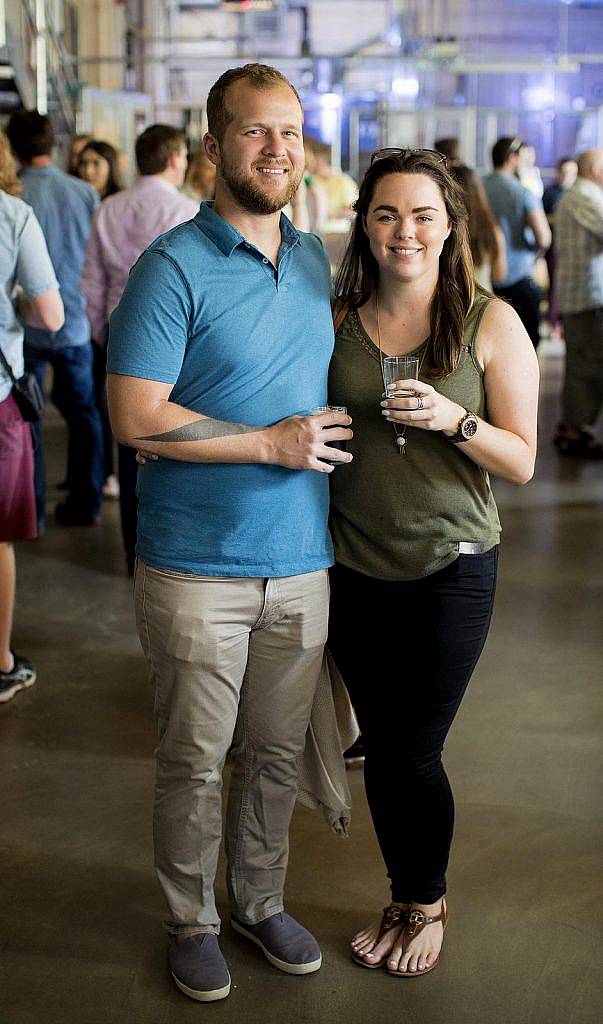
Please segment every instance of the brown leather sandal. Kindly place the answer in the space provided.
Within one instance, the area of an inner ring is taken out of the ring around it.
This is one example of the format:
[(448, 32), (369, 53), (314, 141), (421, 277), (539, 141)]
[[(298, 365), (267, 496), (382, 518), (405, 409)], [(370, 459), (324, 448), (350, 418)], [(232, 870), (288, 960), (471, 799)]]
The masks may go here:
[[(445, 933), (448, 917), (446, 902), (443, 897), (440, 914), (433, 917), (428, 916), (418, 909), (411, 910), (408, 916), (405, 932), (405, 941), (403, 947), (403, 956), (407, 950), (409, 942), (424, 930), (430, 924), (441, 921)], [(435, 961), (422, 970), (400, 972), (399, 970), (392, 970), (387, 966), (386, 970), (391, 976), (403, 978), (412, 978), (430, 973), (437, 965), (441, 954), (441, 949)]]
[[(375, 941), (373, 949), (377, 946), (386, 932), (395, 926), (400, 926), (403, 930), (407, 924), (408, 910), (391, 903), (388, 907), (384, 908), (378, 934)], [(375, 969), (381, 967), (390, 954), (388, 953), (379, 960), (372, 963), (367, 962), (364, 958), (353, 952), (352, 959), (360, 965), (369, 969)]]

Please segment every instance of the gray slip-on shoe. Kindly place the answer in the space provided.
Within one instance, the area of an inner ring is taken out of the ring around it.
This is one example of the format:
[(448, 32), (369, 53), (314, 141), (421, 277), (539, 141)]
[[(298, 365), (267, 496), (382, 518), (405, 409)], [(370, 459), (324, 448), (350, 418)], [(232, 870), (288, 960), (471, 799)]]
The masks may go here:
[(168, 953), (169, 963), (173, 979), (180, 990), (193, 1000), (204, 1002), (216, 1001), (229, 995), (231, 984), (228, 968), (218, 944), (218, 938), (214, 933), (196, 935), (180, 943), (173, 940)]
[(312, 934), (287, 913), (282, 912), (271, 916), (258, 924), (247, 924), (240, 921), (232, 914), (231, 919), (232, 928), (258, 945), (270, 963), (280, 970), (288, 974), (299, 975), (315, 972), (321, 967), (322, 959), (319, 946)]

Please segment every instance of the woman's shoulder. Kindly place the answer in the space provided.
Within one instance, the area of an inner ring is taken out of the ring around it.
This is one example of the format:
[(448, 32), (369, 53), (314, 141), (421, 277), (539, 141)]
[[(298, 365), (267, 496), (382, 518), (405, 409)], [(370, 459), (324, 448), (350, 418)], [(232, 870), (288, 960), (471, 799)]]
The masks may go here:
[(480, 320), (479, 335), (477, 339), (477, 345), (479, 362), (485, 368), (495, 355), (503, 357), (503, 353), (507, 353), (513, 349), (524, 350), (528, 353), (533, 353), (533, 345), (515, 309), (505, 300), (492, 296), (484, 307)]
[(31, 207), (19, 197), (10, 194), (0, 189), (0, 204), (5, 215), (9, 215), (14, 219), (23, 219), (33, 212)]
[(509, 326), (519, 324), (521, 325), (521, 321), (516, 311), (509, 302), (496, 296), (483, 293), (476, 297), (470, 313), (477, 312), (481, 313), (482, 326), (486, 328), (490, 326)]
[(11, 237), (18, 240), (27, 223), (31, 220), (35, 220), (35, 215), (33, 209), (25, 202), (21, 199), (17, 197), (0, 190), (0, 207), (2, 224), (5, 230), (7, 229)]

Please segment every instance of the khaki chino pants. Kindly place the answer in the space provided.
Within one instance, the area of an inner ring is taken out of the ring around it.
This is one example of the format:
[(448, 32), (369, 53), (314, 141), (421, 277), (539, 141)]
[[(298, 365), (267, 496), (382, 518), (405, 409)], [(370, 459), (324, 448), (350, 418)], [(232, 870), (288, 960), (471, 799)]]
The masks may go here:
[(138, 562), (135, 583), (135, 600), (138, 631), (155, 687), (155, 706), (159, 735), (154, 817), (155, 865), (171, 913), (166, 927), (174, 933), (194, 927), (219, 932), (219, 918), (215, 903), (214, 886), (222, 829), (221, 812), (222, 767), (230, 749), (233, 762), (225, 831), (228, 892), (233, 913), (244, 922), (257, 923), (283, 910), (283, 892), (288, 853), (288, 831), (297, 793), (296, 757), (302, 752), (326, 642), (328, 615), (328, 580), (326, 570), (283, 578), (223, 578), (198, 576), (151, 568)]

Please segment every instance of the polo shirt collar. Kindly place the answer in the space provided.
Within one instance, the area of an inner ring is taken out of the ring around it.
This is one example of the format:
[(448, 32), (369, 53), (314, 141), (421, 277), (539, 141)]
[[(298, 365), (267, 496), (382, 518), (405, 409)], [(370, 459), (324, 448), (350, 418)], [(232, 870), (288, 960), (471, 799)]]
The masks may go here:
[[(194, 219), (198, 226), (214, 243), (224, 255), (230, 256), (237, 247), (246, 244), (246, 240), (242, 234), (214, 211), (212, 201), (203, 201)], [(300, 235), (286, 216), (281, 213), (280, 224), (282, 243), (288, 249), (302, 242)]]

